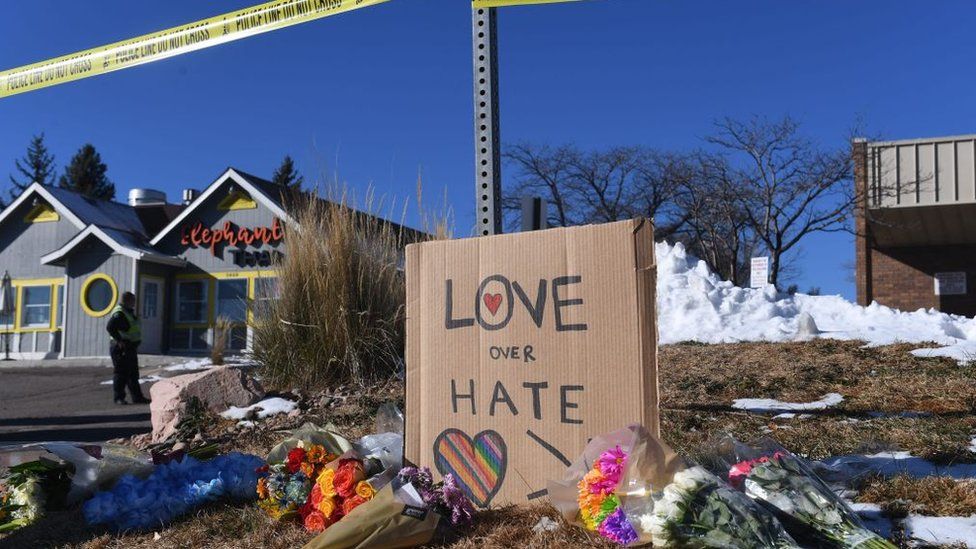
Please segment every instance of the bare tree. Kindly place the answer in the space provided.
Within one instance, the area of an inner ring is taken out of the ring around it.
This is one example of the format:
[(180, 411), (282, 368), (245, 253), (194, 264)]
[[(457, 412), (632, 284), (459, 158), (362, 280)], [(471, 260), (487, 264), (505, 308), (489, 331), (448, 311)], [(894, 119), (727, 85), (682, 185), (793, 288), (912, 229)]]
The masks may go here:
[(549, 217), (547, 221), (550, 226), (567, 226), (578, 224), (578, 220), (570, 216), (573, 208), (566, 183), (570, 175), (574, 159), (579, 153), (574, 147), (562, 146), (555, 149), (545, 145), (540, 146), (524, 143), (508, 148), (503, 156), (516, 171), (516, 184), (504, 194), (503, 206), (506, 211), (519, 211), (521, 207), (521, 197), (528, 195), (545, 197), (549, 204)]
[(676, 204), (684, 214), (685, 220), (682, 232), (677, 236), (696, 256), (705, 261), (712, 271), (737, 284), (745, 284), (749, 276), (749, 260), (757, 247), (757, 238), (749, 223), (749, 218), (738, 196), (739, 187), (733, 171), (724, 157), (699, 151), (693, 158), (693, 170), (691, 176), (683, 185), (683, 191), (676, 196)]
[(770, 284), (778, 284), (785, 254), (796, 246), (806, 235), (816, 232), (849, 231), (857, 198), (852, 180), (852, 163), (847, 149), (826, 150), (800, 135), (799, 124), (789, 117), (773, 122), (757, 117), (744, 122), (726, 118), (716, 123), (717, 133), (707, 138), (707, 142), (716, 146), (729, 160), (738, 187), (737, 202), (742, 205), (751, 229), (771, 257)]
[[(549, 226), (563, 226), (616, 221), (638, 216), (655, 218), (661, 238), (670, 235), (684, 221), (674, 206), (674, 196), (688, 172), (680, 156), (661, 153), (639, 147), (615, 147), (599, 151), (584, 152), (575, 147), (566, 145), (555, 148), (543, 145), (521, 144), (506, 150), (505, 158), (514, 170), (515, 183), (506, 190), (503, 206), (510, 213), (520, 211), (522, 195), (543, 196), (549, 203)], [(510, 216), (508, 226), (515, 227), (519, 222)]]

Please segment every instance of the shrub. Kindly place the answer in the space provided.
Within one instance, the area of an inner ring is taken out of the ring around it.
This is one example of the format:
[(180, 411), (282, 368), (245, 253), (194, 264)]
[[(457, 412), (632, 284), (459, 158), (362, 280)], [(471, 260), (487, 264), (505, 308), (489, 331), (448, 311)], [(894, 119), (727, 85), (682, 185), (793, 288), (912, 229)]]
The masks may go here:
[[(394, 375), (401, 364), (404, 346), (405, 280), (401, 269), (405, 236), (402, 227), (354, 210), (347, 193), (343, 193), (339, 201), (324, 201), (313, 197), (299, 200), (294, 209), (297, 226), (286, 226), (284, 257), (277, 266), (279, 297), (255, 313), (252, 348), (254, 357), (262, 365), (266, 380), (274, 386), (293, 385), (307, 388), (353, 382), (360, 384)], [(370, 199), (366, 209), (372, 212)]]

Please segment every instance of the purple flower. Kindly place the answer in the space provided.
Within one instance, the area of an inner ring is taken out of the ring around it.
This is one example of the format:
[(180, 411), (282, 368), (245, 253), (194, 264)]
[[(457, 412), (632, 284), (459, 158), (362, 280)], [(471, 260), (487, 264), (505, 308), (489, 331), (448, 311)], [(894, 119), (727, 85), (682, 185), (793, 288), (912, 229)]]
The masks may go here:
[(623, 510), (618, 508), (614, 513), (610, 514), (603, 522), (600, 526), (598, 531), (604, 537), (620, 545), (628, 545), (639, 539), (636, 532), (623, 512)]
[(454, 478), (450, 473), (444, 476), (443, 486), (441, 490), (444, 505), (450, 510), (450, 515), (451, 523), (455, 526), (469, 526), (473, 523), (474, 510), (473, 506), (464, 492), (457, 484)]

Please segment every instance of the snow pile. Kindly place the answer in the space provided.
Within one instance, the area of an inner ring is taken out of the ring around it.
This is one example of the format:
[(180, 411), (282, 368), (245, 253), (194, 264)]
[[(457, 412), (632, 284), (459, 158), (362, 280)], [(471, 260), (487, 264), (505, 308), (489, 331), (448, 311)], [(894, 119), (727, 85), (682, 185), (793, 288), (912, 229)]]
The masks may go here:
[(704, 262), (687, 254), (683, 244), (657, 243), (656, 248), (658, 271), (658, 298), (660, 343), (673, 343), (692, 340), (708, 343), (728, 343), (742, 341), (790, 341), (796, 336), (800, 317), (805, 313), (812, 317), (822, 337), (863, 340), (874, 346), (899, 342), (934, 342), (943, 346), (937, 349), (920, 349), (914, 353), (920, 356), (948, 356), (962, 361), (976, 358), (976, 320), (924, 309), (913, 312), (903, 312), (873, 303), (865, 308), (837, 296), (789, 295), (777, 292), (771, 287), (764, 289), (740, 288), (712, 273)]
[(233, 419), (242, 420), (246, 418), (252, 410), (257, 410), (257, 418), (262, 419), (275, 415), (285, 413), (289, 413), (297, 409), (297, 403), (293, 401), (277, 397), (271, 397), (244, 408), (233, 406), (220, 414), (224, 419)]
[[(176, 371), (199, 370), (213, 368), (214, 364), (210, 358), (201, 358), (191, 360), (187, 362), (179, 363), (162, 368), (167, 371)], [(244, 367), (255, 366), (257, 363), (248, 357), (240, 356), (225, 357), (224, 365), (235, 367)]]
[(813, 402), (799, 403), (784, 402), (773, 399), (751, 398), (742, 398), (734, 400), (732, 406), (734, 408), (748, 411), (756, 413), (779, 412), (801, 411), (810, 410), (822, 410), (840, 403), (844, 400), (843, 396), (837, 393), (828, 393), (818, 400)]
[(976, 549), (976, 515), (969, 517), (937, 517), (910, 515), (902, 523), (907, 537), (913, 540), (934, 545), (961, 545), (972, 549)]

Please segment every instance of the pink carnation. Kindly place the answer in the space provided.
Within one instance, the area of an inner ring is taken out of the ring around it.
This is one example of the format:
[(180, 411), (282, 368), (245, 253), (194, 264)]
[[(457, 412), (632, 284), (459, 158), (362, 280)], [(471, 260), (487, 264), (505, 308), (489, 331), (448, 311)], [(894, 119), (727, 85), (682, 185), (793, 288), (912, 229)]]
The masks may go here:
[(624, 468), (626, 464), (627, 456), (619, 445), (614, 448), (604, 451), (597, 460), (597, 467), (605, 478), (605, 482), (612, 484), (611, 490), (617, 486), (622, 476)]

